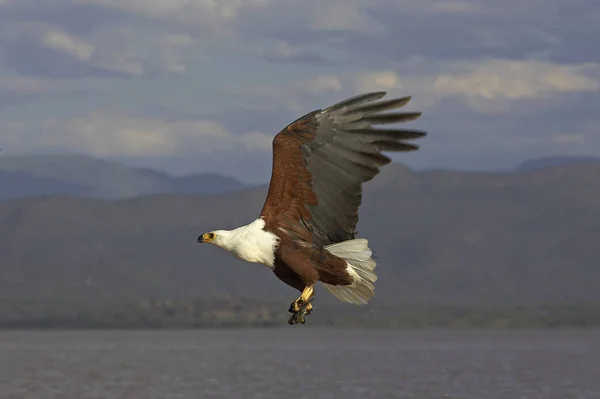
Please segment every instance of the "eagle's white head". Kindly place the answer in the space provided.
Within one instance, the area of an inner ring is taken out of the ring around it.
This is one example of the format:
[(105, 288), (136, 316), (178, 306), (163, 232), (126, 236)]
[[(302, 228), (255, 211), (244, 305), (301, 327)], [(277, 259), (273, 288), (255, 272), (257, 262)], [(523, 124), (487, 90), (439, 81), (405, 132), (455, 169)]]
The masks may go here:
[(216, 230), (205, 233), (199, 236), (197, 241), (200, 243), (207, 243), (212, 244), (234, 254), (237, 257), (242, 260), (253, 263), (260, 263), (272, 268), (274, 264), (274, 256), (278, 241), (278, 237), (272, 233), (264, 230), (265, 223), (260, 217), (249, 224), (232, 230)]
[(213, 230), (215, 231), (208, 232), (203, 234), (198, 237), (198, 243), (207, 243), (212, 244), (225, 249), (229, 250), (232, 244), (231, 241), (231, 231), (225, 230)]

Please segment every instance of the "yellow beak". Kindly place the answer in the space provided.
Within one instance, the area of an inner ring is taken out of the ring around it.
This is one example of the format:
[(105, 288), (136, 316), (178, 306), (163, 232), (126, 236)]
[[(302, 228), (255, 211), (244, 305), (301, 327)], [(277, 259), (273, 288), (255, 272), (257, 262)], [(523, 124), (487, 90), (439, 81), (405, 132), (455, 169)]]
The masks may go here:
[(200, 243), (209, 243), (211, 240), (209, 233), (205, 233), (198, 237), (197, 242)]

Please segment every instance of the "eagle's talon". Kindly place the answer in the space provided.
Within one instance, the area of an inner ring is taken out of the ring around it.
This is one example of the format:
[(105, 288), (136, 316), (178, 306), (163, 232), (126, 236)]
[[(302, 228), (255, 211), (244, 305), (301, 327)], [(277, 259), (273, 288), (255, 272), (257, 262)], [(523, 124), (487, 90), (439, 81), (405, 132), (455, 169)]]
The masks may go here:
[(292, 313), (296, 313), (300, 312), (302, 308), (306, 306), (306, 303), (300, 298), (290, 304), (289, 312)]
[(309, 303), (306, 305), (306, 309), (305, 314), (307, 316), (313, 313), (314, 308), (313, 307), (311, 303)]
[(292, 325), (298, 324), (300, 321), (301, 315), (297, 313), (293, 313), (289, 320), (288, 321), (289, 324)]
[[(305, 324), (305, 317), (313, 312), (313, 307), (310, 302), (306, 302), (300, 299), (292, 303), (289, 310), (292, 315), (288, 322), (291, 326), (299, 323)], [(297, 311), (293, 309), (297, 307)]]
[(289, 324), (292, 325), (299, 324), (297, 323), (305, 324), (305, 310), (303, 309), (298, 312), (294, 312), (288, 321)]

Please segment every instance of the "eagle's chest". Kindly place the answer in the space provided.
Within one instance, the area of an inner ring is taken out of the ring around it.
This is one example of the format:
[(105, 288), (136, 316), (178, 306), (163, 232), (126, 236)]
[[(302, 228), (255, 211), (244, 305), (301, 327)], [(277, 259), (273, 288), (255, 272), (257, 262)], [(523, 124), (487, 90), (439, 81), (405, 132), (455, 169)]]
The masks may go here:
[(278, 243), (278, 238), (273, 234), (264, 230), (260, 230), (242, 240), (239, 241), (232, 250), (233, 254), (243, 261), (254, 263), (259, 263), (273, 269), (275, 264), (275, 255)]

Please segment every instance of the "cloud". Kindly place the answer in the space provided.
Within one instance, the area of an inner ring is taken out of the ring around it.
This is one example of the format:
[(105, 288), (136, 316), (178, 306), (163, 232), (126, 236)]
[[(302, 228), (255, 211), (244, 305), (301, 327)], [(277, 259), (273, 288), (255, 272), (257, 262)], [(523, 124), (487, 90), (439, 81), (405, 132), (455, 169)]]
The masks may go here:
[[(380, 67), (394, 61), (403, 61), (408, 57), (419, 55), (438, 60), (453, 58), (491, 56), (498, 58), (516, 59), (541, 55), (555, 62), (580, 62), (583, 55), (579, 48), (593, 48), (592, 26), (598, 22), (594, 18), (595, 3), (591, 0), (580, 0), (568, 3), (560, 0), (532, 0), (524, 3), (514, 0), (498, 3), (489, 0), (467, 1), (432, 0), (379, 0), (372, 2), (350, 0), (346, 3), (336, 1), (326, 3), (341, 17), (346, 13), (359, 16), (359, 22), (351, 22), (329, 29), (328, 22), (331, 18), (326, 8), (312, 2), (287, 12), (284, 25), (278, 23), (262, 24), (252, 30), (249, 23), (244, 33), (250, 36), (256, 31), (261, 32), (262, 36), (275, 37), (293, 44), (327, 43), (331, 49), (344, 54), (346, 59), (367, 68)], [(587, 60), (600, 61), (600, 53), (586, 54)], [(336, 26), (335, 20), (330, 26)], [(365, 21), (369, 21), (365, 29)]]
[(41, 79), (17, 77), (0, 76), (0, 91), (9, 92), (17, 94), (25, 94), (45, 92), (51, 91), (54, 86), (51, 81)]
[(289, 85), (289, 89), (297, 93), (302, 93), (314, 95), (318, 95), (327, 92), (340, 92), (342, 88), (341, 82), (337, 76), (332, 74), (326, 74), (322, 75), (319, 75), (313, 78), (293, 82)]
[(381, 71), (373, 71), (360, 73), (356, 76), (355, 81), (356, 90), (360, 92), (364, 92), (384, 90), (392, 90), (398, 88), (400, 85), (400, 77), (395, 71), (389, 70), (383, 70)]
[(425, 67), (433, 61), (423, 58), (416, 61), (424, 67), (413, 66), (411, 61), (406, 65), (400, 64), (396, 70), (389, 69), (365, 70), (354, 73), (322, 74), (281, 85), (251, 85), (244, 89), (250, 93), (270, 99), (274, 105), (287, 98), (300, 100), (303, 95), (320, 95), (330, 93), (341, 93), (338, 95), (351, 95), (361, 92), (384, 90), (388, 91), (393, 95), (413, 95), (424, 106), (432, 106), (448, 98), (458, 98), (464, 100), (467, 105), (476, 110), (483, 112), (503, 110), (502, 105), (517, 101), (537, 101), (552, 100), (561, 95), (584, 93), (595, 93), (600, 91), (600, 64), (593, 63), (573, 64), (562, 64), (536, 60), (484, 59), (468, 61), (449, 61), (437, 64), (435, 69)]
[(297, 46), (281, 40), (277, 40), (272, 43), (267, 42), (268, 44), (261, 43), (257, 48), (243, 46), (242, 51), (247, 53), (248, 55), (261, 57), (265, 60), (271, 62), (279, 62), (314, 65), (330, 65), (334, 62), (319, 52), (319, 51), (308, 48), (304, 48), (304, 46)]
[(29, 149), (74, 151), (99, 156), (161, 156), (210, 153), (229, 150), (250, 151), (263, 150), (270, 147), (271, 136), (255, 131), (239, 134), (234, 134), (213, 120), (204, 119), (170, 120), (161, 118), (141, 116), (119, 112), (94, 111), (86, 115), (60, 119), (52, 118), (31, 123), (27, 121), (10, 121), (5, 123), (0, 136), (5, 145), (13, 150)]
[(309, 29), (322, 32), (336, 32), (340, 31), (366, 33), (382, 32), (383, 27), (379, 22), (370, 17), (365, 10), (368, 3), (348, 0), (343, 2), (311, 2), (306, 9), (309, 14), (306, 18)]
[(64, 53), (81, 61), (85, 61), (89, 59), (94, 52), (95, 46), (83, 39), (75, 37), (59, 29), (50, 29), (42, 35), (41, 40), (42, 44), (48, 47)]
[(327, 106), (329, 101), (338, 101), (343, 97), (356, 95), (363, 92), (383, 90), (389, 91), (395, 94), (400, 92), (401, 79), (397, 73), (391, 70), (378, 70), (353, 73), (327, 74), (319, 74), (301, 79), (289, 81), (283, 84), (250, 84), (243, 87), (238, 87), (231, 89), (233, 93), (243, 98), (254, 99), (253, 103), (247, 102), (249, 107), (273, 110), (283, 106), (296, 112), (311, 111), (317, 105)]
[(461, 1), (446, 0), (442, 1), (435, 1), (431, 6), (431, 10), (435, 11), (451, 13), (476, 13), (482, 11), (482, 7), (478, 4), (472, 1)]
[[(475, 111), (483, 113), (503, 113), (511, 111), (527, 102), (532, 107), (542, 103), (547, 109), (557, 106), (564, 106), (565, 102), (572, 101), (574, 95), (597, 94), (600, 90), (600, 63), (565, 64), (536, 60), (495, 59), (491, 58), (473, 59), (469, 61), (451, 60), (436, 63), (431, 59), (423, 57), (415, 57), (397, 65), (397, 69), (383, 69), (365, 70), (355, 73), (339, 74), (340, 87), (344, 93), (351, 94), (376, 90), (386, 90), (393, 96), (403, 96), (410, 95), (420, 108), (436, 107), (437, 113), (442, 106), (446, 107), (457, 99), (463, 104)], [(529, 108), (530, 112), (536, 108)]]
[(388, 90), (388, 97), (412, 95), (409, 108), (425, 112), (417, 125), (431, 133), (421, 152), (397, 158), (421, 165), (477, 167), (518, 160), (549, 147), (575, 150), (598, 149), (597, 130), (585, 130), (586, 123), (598, 124), (600, 53), (591, 51), (599, 32), (600, 13), (595, 0), (540, 0), (499, 2), (490, 0), (341, 0), (296, 2), (289, 0), (183, 0), (161, 1), (133, 0), (0, 0), (0, 124), (3, 141), (10, 137), (12, 148), (31, 149), (62, 148), (105, 156), (117, 154), (132, 158), (151, 156), (169, 159), (188, 156), (190, 169), (198, 159), (189, 153), (202, 153), (202, 162), (216, 162), (225, 151), (240, 162), (230, 168), (245, 169), (243, 163), (253, 164), (252, 156), (271, 163), (264, 154), (270, 147), (273, 134), (299, 116), (364, 91)]
[(187, 69), (183, 59), (183, 56), (188, 49), (194, 46), (194, 40), (190, 35), (181, 33), (170, 33), (160, 38), (157, 43), (157, 50), (155, 53), (156, 64), (161, 66), (164, 70), (174, 74), (181, 74), (185, 73)]
[[(487, 50), (502, 58), (516, 58), (534, 53), (552, 55), (562, 53), (573, 47), (564, 36), (571, 35), (579, 43), (591, 33), (575, 26), (565, 29), (559, 13), (552, 9), (560, 1), (554, 0), (546, 7), (539, 7), (544, 2), (536, 0), (523, 4), (510, 0), (501, 6), (490, 1), (448, 0), (407, 0), (400, 2), (389, 0), (334, 0), (327, 2), (311, 0), (299, 4), (290, 1), (256, 0), (174, 0), (166, 2), (139, 0), (59, 0), (39, 8), (36, 1), (22, 0), (7, 8), (13, 11), (0, 20), (4, 26), (6, 62), (19, 73), (43, 76), (41, 64), (47, 64), (46, 76), (74, 76), (137, 77), (149, 74), (181, 74), (190, 71), (186, 63), (192, 51), (200, 55), (205, 44), (229, 48), (245, 49), (247, 53), (271, 62), (322, 66), (330, 64), (343, 65), (359, 65), (366, 69), (391, 68), (390, 62), (401, 61), (418, 54), (435, 60), (451, 57), (471, 56)], [(21, 25), (47, 24), (47, 31), (37, 43), (75, 59), (68, 62), (53, 53), (44, 52), (28, 40)], [(188, 42), (174, 45), (165, 44), (164, 36), (187, 36)], [(536, 11), (536, 21), (527, 20), (519, 10)], [(579, 0), (578, 4), (588, 4), (587, 0)], [(574, 5), (565, 9), (568, 14)]]
[(268, 134), (263, 132), (254, 131), (241, 134), (238, 139), (248, 150), (270, 151), (272, 147), (272, 143), (274, 135)]
[(228, 91), (237, 97), (238, 105), (241, 101), (243, 108), (247, 109), (264, 110), (274, 110), (282, 107), (295, 112), (302, 112), (306, 109), (306, 105), (310, 103), (314, 104), (316, 98), (326, 97), (336, 92), (338, 96), (342, 95), (343, 84), (340, 78), (334, 74), (318, 74), (314, 76), (287, 82), (283, 84), (251, 84), (241, 87), (229, 87)]
[(586, 75), (591, 72), (597, 76), (600, 72), (600, 65), (593, 63), (568, 65), (532, 60), (511, 60), (493, 59), (470, 65), (466, 63), (461, 67), (467, 71), (456, 73), (442, 73), (437, 76), (433, 84), (434, 91), (442, 96), (453, 95), (477, 98), (483, 100), (506, 99), (533, 99), (544, 98), (557, 93), (595, 92), (600, 90), (600, 79)]
[(73, 4), (86, 5), (92, 5), (98, 7), (115, 9), (136, 15), (157, 20), (162, 20), (193, 27), (201, 26), (205, 28), (209, 27), (212, 32), (231, 33), (231, 27), (227, 24), (236, 20), (239, 14), (248, 9), (264, 7), (270, 4), (271, 0), (180, 0), (158, 1), (136, 0), (72, 0)]
[(16, 76), (0, 75), (0, 109), (5, 106), (14, 106), (30, 100), (39, 100), (56, 98), (57, 95), (65, 98), (71, 95), (98, 93), (102, 91), (102, 87), (96, 82), (91, 81), (79, 82), (74, 82), (70, 80), (50, 79)]
[(78, 79), (98, 77), (111, 78), (136, 77), (152, 74), (182, 74), (187, 72), (185, 57), (199, 42), (189, 34), (173, 29), (159, 30), (145, 26), (102, 26), (84, 36), (70, 32), (63, 27), (46, 22), (26, 21), (17, 24), (13, 21), (3, 30), (8, 32), (0, 42), (3, 49), (0, 53), (0, 63), (22, 75)]
[(182, 74), (187, 71), (184, 56), (195, 44), (194, 39), (188, 34), (168, 31), (161, 34), (145, 29), (119, 28), (95, 37), (94, 42), (98, 45), (97, 57), (90, 61), (96, 66), (103, 69), (121, 73), (133, 77), (137, 77), (149, 74)]

